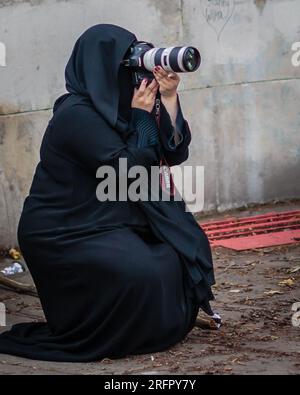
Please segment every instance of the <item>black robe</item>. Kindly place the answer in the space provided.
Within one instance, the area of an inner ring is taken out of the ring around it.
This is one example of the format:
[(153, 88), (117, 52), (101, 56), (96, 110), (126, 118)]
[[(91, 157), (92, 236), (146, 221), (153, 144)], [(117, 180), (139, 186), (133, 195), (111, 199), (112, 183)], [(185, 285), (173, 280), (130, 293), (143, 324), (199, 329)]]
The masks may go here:
[[(137, 147), (135, 123), (138, 111), (130, 109), (129, 97), (132, 93), (128, 85), (128, 98), (120, 96), (119, 66), (128, 48), (136, 39), (135, 35), (120, 27), (109, 24), (101, 24), (88, 29), (77, 41), (66, 69), (66, 86), (69, 93), (58, 98), (54, 106), (53, 114), (42, 140), (40, 157), (29, 193), (25, 200), (18, 228), (19, 245), (37, 288), (47, 322), (17, 324), (0, 335), (0, 352), (34, 359), (58, 361), (93, 361), (106, 357), (117, 358), (132, 354), (148, 353), (164, 350), (182, 340), (192, 328), (200, 306), (210, 314), (209, 300), (213, 299), (211, 289), (214, 279), (211, 251), (207, 237), (190, 212), (185, 212), (185, 201), (98, 201), (95, 191), (99, 182), (95, 175), (100, 165), (111, 165), (118, 171), (118, 159), (127, 159), (128, 167), (142, 165), (148, 168), (158, 164), (163, 154), (170, 166), (182, 163), (188, 156), (188, 146), (191, 140), (190, 129), (183, 117), (178, 97), (179, 111), (175, 122), (182, 139), (178, 146), (171, 145), (175, 132), (168, 113), (161, 105), (160, 143), (153, 146)], [(155, 114), (142, 111), (153, 120)]]

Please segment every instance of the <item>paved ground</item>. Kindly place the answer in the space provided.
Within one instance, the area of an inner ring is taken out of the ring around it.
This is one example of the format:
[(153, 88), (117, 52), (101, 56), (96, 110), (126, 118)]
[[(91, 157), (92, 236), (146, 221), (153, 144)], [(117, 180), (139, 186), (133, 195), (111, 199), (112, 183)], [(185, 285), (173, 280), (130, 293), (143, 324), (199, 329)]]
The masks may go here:
[[(168, 351), (116, 360), (105, 359), (94, 363), (58, 363), (34, 361), (0, 354), (0, 374), (159, 374), (300, 374), (300, 328), (292, 325), (292, 304), (300, 301), (300, 243), (296, 245), (239, 252), (219, 248), (213, 249), (217, 283), (214, 288), (216, 299), (212, 306), (223, 316), (224, 326), (218, 331), (209, 331), (195, 327), (186, 339)], [(43, 315), (37, 298), (22, 295), (0, 288), (0, 301), (5, 303), (8, 314), (7, 320), (10, 325), (14, 323), (43, 319)], [(300, 204), (266, 206), (228, 213), (232, 215), (247, 216), (252, 212), (259, 213), (270, 211), (299, 209)], [(29, 282), (29, 274), (16, 275), (24, 281)], [(0, 266), (5, 266), (10, 260), (2, 258)], [(206, 217), (205, 220), (222, 217), (227, 215), (222, 215)]]

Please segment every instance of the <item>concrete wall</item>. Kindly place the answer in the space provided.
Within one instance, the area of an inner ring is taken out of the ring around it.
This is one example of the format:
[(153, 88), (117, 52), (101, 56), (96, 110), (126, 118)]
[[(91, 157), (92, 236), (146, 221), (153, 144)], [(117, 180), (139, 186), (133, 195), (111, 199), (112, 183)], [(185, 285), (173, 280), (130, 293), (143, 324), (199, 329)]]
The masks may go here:
[(132, 31), (140, 38), (153, 42), (158, 46), (193, 44), (200, 49), (203, 61), (201, 69), (194, 73), (181, 75), (180, 96), (185, 116), (189, 120), (193, 136), (190, 159), (185, 164), (205, 166), (205, 203), (204, 210), (215, 209), (221, 210), (251, 202), (262, 202), (277, 198), (300, 197), (300, 105), (300, 68), (292, 65), (292, 44), (300, 40), (300, 2), (296, 0), (64, 0), (0, 0), (0, 40), (6, 47), (5, 60), (0, 43), (0, 233), (1, 246), (13, 245), (16, 241), (16, 227), (24, 199), (28, 191), (39, 155), (39, 146), (44, 130), (51, 115), (51, 108), (56, 97), (64, 92), (64, 67), (77, 37), (88, 27), (97, 23), (115, 23)]

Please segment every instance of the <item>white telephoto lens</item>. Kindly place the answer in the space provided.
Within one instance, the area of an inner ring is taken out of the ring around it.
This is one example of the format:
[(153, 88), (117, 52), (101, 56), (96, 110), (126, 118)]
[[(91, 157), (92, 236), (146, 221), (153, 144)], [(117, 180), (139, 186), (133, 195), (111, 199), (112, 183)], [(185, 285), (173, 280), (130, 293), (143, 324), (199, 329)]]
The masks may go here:
[(158, 48), (154, 48), (149, 50), (144, 54), (143, 60), (144, 66), (147, 70), (152, 71), (155, 66), (155, 55), (158, 50)]
[[(169, 58), (170, 53), (174, 47), (169, 47), (167, 48), (154, 48), (148, 51), (144, 54), (143, 60), (144, 66), (147, 70), (152, 71), (154, 67), (158, 64), (161, 65), (162, 68), (167, 71), (173, 71), (170, 65), (170, 56)], [(155, 57), (157, 54), (159, 50), (161, 52), (160, 57), (156, 63), (155, 65)]]
[[(144, 55), (143, 60), (144, 66), (147, 70), (152, 71), (155, 66), (159, 64), (166, 71), (180, 72), (185, 72), (189, 71), (184, 66), (183, 58), (185, 51), (190, 47), (185, 46), (183, 47), (176, 47), (158, 48), (154, 48), (147, 51)], [(156, 57), (156, 62), (154, 61)], [(173, 65), (172, 69), (171, 63)]]
[(161, 66), (162, 66), (164, 70), (169, 71), (173, 71), (170, 65), (170, 54), (172, 50), (175, 47), (167, 47), (169, 48), (165, 48), (161, 55), (161, 60), (160, 58)]
[(180, 69), (184, 72), (186, 71), (186, 70), (183, 63), (183, 56), (185, 51), (188, 47), (184, 46), (186, 47), (182, 47), (178, 53), (177, 58), (177, 62)]

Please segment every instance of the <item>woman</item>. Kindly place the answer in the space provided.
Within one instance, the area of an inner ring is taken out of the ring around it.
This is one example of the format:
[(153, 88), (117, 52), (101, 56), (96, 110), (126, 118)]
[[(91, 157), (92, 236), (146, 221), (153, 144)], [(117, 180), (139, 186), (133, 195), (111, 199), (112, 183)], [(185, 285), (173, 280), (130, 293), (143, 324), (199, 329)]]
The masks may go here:
[[(190, 213), (186, 212), (184, 201), (98, 201), (95, 191), (99, 182), (95, 174), (100, 165), (110, 165), (118, 172), (119, 159), (126, 159), (128, 166), (142, 165), (148, 170), (164, 157), (170, 165), (181, 164), (188, 156), (188, 148), (191, 138), (187, 122), (183, 117), (177, 92), (179, 77), (174, 72), (169, 79), (164, 71), (153, 71), (155, 78), (147, 87), (144, 80), (139, 88), (133, 89), (128, 68), (119, 65), (131, 45), (137, 40), (134, 34), (120, 27), (109, 24), (100, 24), (89, 29), (77, 40), (66, 69), (66, 86), (68, 93), (58, 98), (54, 105), (53, 116), (45, 132), (40, 151), (40, 157), (29, 193), (25, 200), (18, 228), (19, 245), (37, 288), (47, 322), (17, 324), (0, 336), (0, 352), (13, 354), (34, 359), (60, 361), (92, 361), (107, 357), (114, 358), (163, 350), (183, 339), (193, 326), (200, 306), (211, 315), (209, 302), (213, 297), (210, 288), (214, 281), (210, 247), (207, 238)], [(156, 125), (154, 101), (158, 95), (161, 99), (160, 129)]]

